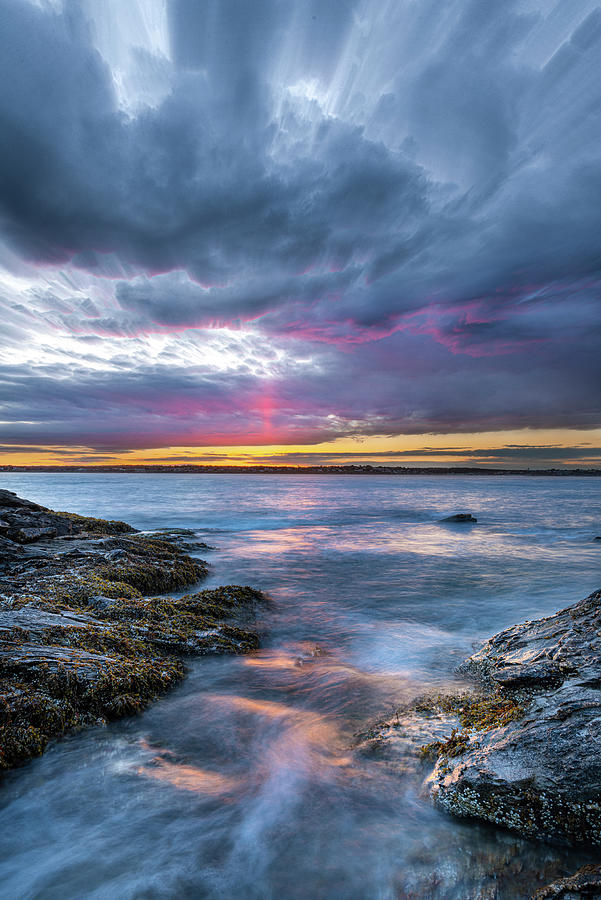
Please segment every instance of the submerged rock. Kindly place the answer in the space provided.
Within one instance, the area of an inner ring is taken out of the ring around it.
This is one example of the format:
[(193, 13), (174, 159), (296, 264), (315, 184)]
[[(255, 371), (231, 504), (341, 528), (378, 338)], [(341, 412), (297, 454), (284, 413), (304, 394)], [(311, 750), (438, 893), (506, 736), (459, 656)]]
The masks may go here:
[[(179, 681), (185, 674), (183, 657), (190, 654), (241, 653), (258, 648), (258, 635), (247, 627), (264, 596), (250, 587), (232, 586), (197, 592), (180, 598), (145, 596), (198, 583), (208, 572), (207, 564), (186, 554), (176, 540), (166, 541), (139, 534), (125, 523), (54, 512), (6, 491), (0, 491), (0, 519), (5, 525), (0, 540), (0, 769), (11, 768), (42, 752), (49, 740), (68, 730), (135, 713)], [(25, 545), (36, 541), (35, 552)]]
[[(458, 668), (478, 686), (473, 692), (425, 698), (402, 711), (395, 721), (376, 726), (369, 739), (384, 745), (389, 753), (402, 746), (411, 722), (418, 719), (426, 729), (430, 721), (436, 721), (437, 731), (418, 748), (412, 745), (413, 755), (436, 761), (425, 782), (437, 806), (460, 817), (472, 817), (512, 829), (524, 836), (552, 840), (574, 845), (601, 845), (601, 590), (548, 618), (520, 624), (497, 634)], [(446, 716), (446, 737), (440, 738), (441, 716)]]

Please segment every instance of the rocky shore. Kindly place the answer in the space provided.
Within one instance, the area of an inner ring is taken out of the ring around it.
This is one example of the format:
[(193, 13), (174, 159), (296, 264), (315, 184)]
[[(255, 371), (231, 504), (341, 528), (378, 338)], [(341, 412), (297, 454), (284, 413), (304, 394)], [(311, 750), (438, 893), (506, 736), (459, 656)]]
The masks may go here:
[[(457, 692), (421, 697), (361, 737), (358, 748), (375, 753), (399, 771), (413, 770), (438, 808), (463, 818), (471, 818), (502, 826), (527, 837), (583, 848), (601, 846), (601, 591), (596, 591), (585, 599), (549, 617), (516, 625), (495, 635), (458, 668), (466, 683)], [(592, 866), (543, 890), (536, 897), (601, 897), (601, 867)], [(601, 851), (594, 849), (595, 863), (601, 858)]]
[(251, 588), (232, 585), (175, 598), (163, 595), (198, 583), (208, 572), (207, 564), (187, 553), (207, 546), (190, 541), (191, 533), (174, 530), (151, 534), (139, 533), (128, 524), (50, 510), (0, 489), (0, 770), (14, 767), (43, 752), (48, 742), (68, 731), (136, 713), (185, 677), (185, 656), (212, 653), (243, 653), (259, 647), (259, 637), (252, 628), (256, 606), (265, 600), (261, 593)]

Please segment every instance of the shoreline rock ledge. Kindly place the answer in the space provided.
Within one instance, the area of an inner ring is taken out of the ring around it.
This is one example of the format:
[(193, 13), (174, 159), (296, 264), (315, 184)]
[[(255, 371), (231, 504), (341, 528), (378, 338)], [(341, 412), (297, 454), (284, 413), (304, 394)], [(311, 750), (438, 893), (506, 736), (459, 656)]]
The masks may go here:
[(50, 740), (66, 732), (136, 713), (185, 677), (185, 656), (212, 653), (244, 653), (259, 647), (259, 636), (251, 628), (257, 609), (267, 598), (254, 588), (234, 585), (199, 591), (175, 599), (164, 593), (197, 584), (208, 572), (207, 563), (186, 553), (208, 547), (190, 540), (190, 532), (139, 533), (128, 524), (51, 510), (0, 489), (0, 771), (15, 767), (42, 753)]
[(358, 746), (375, 752), (406, 771), (408, 758), (438, 807), (457, 816), (483, 820), (512, 830), (528, 838), (548, 840), (574, 846), (601, 846), (601, 590), (549, 617), (516, 625), (493, 636), (457, 670), (473, 684), (455, 694), (423, 697), (398, 712), (392, 721), (382, 723), (363, 736)]

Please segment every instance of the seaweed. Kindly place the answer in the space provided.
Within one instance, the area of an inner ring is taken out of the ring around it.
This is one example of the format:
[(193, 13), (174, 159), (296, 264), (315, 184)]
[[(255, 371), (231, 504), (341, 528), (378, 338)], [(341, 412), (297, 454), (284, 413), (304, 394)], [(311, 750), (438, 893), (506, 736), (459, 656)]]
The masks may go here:
[(522, 718), (525, 712), (525, 706), (522, 698), (505, 694), (498, 690), (490, 695), (475, 695), (466, 693), (442, 695), (422, 699), (415, 704), (415, 710), (425, 712), (436, 709), (442, 712), (456, 714), (462, 730), (454, 729), (448, 738), (423, 745), (420, 749), (421, 756), (426, 759), (435, 759), (440, 756), (452, 758), (462, 755), (469, 747), (472, 736), (476, 733), (484, 733), (496, 728), (506, 726), (511, 722)]
[(50, 543), (42, 555), (31, 560), (8, 559), (0, 588), (0, 684), (0, 770), (13, 767), (43, 753), (47, 743), (71, 730), (138, 713), (185, 677), (184, 657), (190, 654), (249, 652), (259, 646), (258, 634), (240, 626), (239, 618), (249, 617), (264, 595), (252, 588), (234, 585), (201, 591), (179, 598), (153, 595), (195, 584), (209, 571), (205, 563), (188, 555), (176, 542), (138, 533), (125, 523), (60, 512), (50, 514), (66, 520), (69, 526), (68, 540), (83, 537), (85, 552), (77, 549), (57, 555)]
[(136, 529), (123, 521), (115, 520), (107, 520), (94, 517), (90, 517), (64, 511), (60, 511), (48, 510), (55, 516), (61, 517), (67, 520), (71, 523), (76, 526), (76, 531), (98, 534), (110, 534), (135, 533)]

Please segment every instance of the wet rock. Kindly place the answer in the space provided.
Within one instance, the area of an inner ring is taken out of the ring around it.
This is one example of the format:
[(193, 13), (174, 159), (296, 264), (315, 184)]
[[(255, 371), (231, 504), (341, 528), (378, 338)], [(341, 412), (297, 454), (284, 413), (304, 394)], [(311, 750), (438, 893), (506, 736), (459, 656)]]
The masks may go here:
[[(53, 612), (46, 608), (41, 608), (33, 603), (28, 604), (15, 608), (0, 608), (0, 640), (10, 640), (14, 630), (18, 629), (22, 632), (27, 632), (29, 639), (34, 635), (44, 635), (51, 628), (88, 628), (94, 621), (84, 615), (67, 612)], [(101, 628), (101, 623), (97, 623)]]
[(595, 592), (583, 601), (550, 617), (516, 626), (497, 634), (459, 668), (484, 684), (497, 685), (502, 697), (519, 697), (525, 712), (518, 720), (485, 733), (477, 730), (467, 733), (463, 752), (451, 763), (443, 751), (429, 782), (436, 804), (457, 815), (478, 817), (516, 830), (525, 835), (574, 843), (601, 844), (601, 592)]
[(110, 551), (104, 555), (107, 560), (118, 560), (127, 558), (127, 555), (124, 549), (120, 548)]
[(73, 548), (66, 551), (60, 551), (58, 555), (59, 557), (64, 558), (70, 559), (78, 557), (84, 557), (85, 553), (81, 549), (77, 548)]
[[(139, 711), (185, 675), (183, 656), (193, 654), (247, 652), (259, 646), (258, 636), (246, 626), (254, 620), (254, 612), (264, 596), (249, 587), (232, 586), (199, 592), (179, 598), (147, 595), (196, 584), (208, 573), (204, 561), (191, 558), (175, 543), (139, 534), (125, 523), (56, 512), (23, 500), (8, 491), (0, 491), (0, 515), (8, 527), (0, 537), (0, 769), (11, 768), (42, 752), (49, 740), (75, 728)], [(64, 539), (71, 542), (67, 551), (59, 550)], [(25, 537), (36, 543), (36, 547), (23, 546)]]
[(498, 633), (458, 668), (478, 686), (474, 693), (427, 698), (405, 710), (401, 721), (377, 726), (378, 739), (388, 745), (399, 744), (398, 730), (408, 731), (407, 723), (417, 718), (423, 724), (436, 712), (449, 716), (445, 738), (435, 736), (421, 746), (422, 755), (436, 761), (425, 782), (436, 805), (457, 816), (475, 818), (512, 829), (524, 836), (552, 840), (572, 845), (601, 845), (601, 590), (550, 617), (517, 625)]
[(532, 900), (550, 900), (555, 897), (559, 900), (582, 900), (601, 897), (601, 865), (589, 865), (581, 868), (572, 876), (559, 879), (534, 894)]
[(439, 520), (443, 523), (475, 523), (479, 520), (468, 513), (457, 513)]
[(171, 542), (177, 545), (181, 549), (189, 552), (199, 550), (212, 550), (217, 549), (213, 546), (208, 544), (203, 541), (196, 540), (190, 541), (185, 539), (192, 537), (196, 537), (196, 533), (193, 529), (177, 528), (168, 528), (153, 532), (146, 533), (150, 536), (167, 542)]
[(0, 535), (0, 574), (12, 565), (13, 563), (24, 555), (23, 548), (7, 538)]
[(48, 556), (48, 552), (46, 548), (45, 550), (28, 545), (23, 548), (23, 559), (29, 562), (33, 560), (46, 560)]
[(164, 528), (151, 532), (147, 532), (151, 535), (161, 536), (164, 540), (166, 536), (171, 535), (175, 537), (181, 536), (186, 537), (195, 536), (196, 532), (192, 529), (186, 528), (169, 527), (171, 528)]
[(113, 603), (117, 602), (116, 598), (112, 598), (101, 595), (93, 595), (87, 601), (87, 605), (91, 610), (98, 611), (102, 611), (108, 609)]
[(560, 666), (551, 660), (545, 660), (531, 665), (526, 664), (502, 666), (491, 671), (490, 678), (498, 685), (505, 688), (519, 688), (549, 686), (559, 685), (565, 679)]
[(10, 538), (20, 544), (26, 544), (35, 542), (44, 538), (52, 538), (56, 536), (57, 532), (55, 527), (48, 526), (46, 527), (24, 527), (15, 529), (11, 529), (6, 533)]
[(2, 489), (0, 491), (0, 507), (4, 507), (8, 509), (30, 509), (38, 511), (46, 511), (45, 508), (31, 501), (18, 497), (14, 492)]

